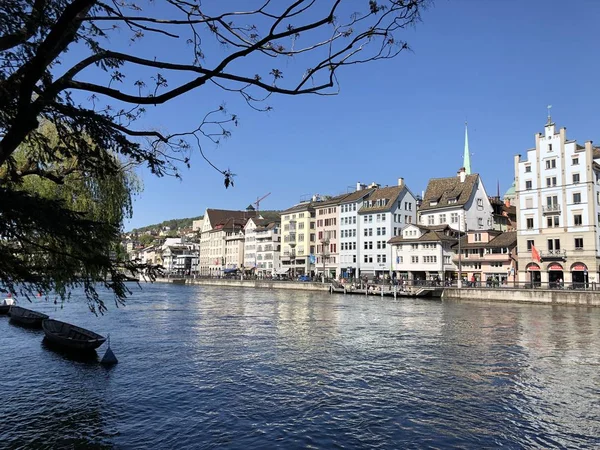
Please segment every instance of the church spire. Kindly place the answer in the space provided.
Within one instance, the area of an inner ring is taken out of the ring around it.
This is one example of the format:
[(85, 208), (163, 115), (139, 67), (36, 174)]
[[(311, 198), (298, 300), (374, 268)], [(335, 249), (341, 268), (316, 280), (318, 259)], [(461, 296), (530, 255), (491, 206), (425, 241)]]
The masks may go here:
[(471, 167), (470, 156), (468, 139), (468, 135), (467, 122), (465, 122), (465, 142), (464, 146), (463, 165), (466, 174), (469, 175), (471, 174)]

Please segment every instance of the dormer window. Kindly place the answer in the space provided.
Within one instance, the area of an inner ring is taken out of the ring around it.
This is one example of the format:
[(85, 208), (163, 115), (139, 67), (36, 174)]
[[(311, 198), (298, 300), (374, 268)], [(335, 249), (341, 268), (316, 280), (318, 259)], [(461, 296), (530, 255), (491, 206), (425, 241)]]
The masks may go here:
[(452, 198), (448, 200), (448, 204), (456, 204), (458, 200), (457, 198)]
[(431, 201), (430, 204), (430, 206), (435, 206), (439, 203), (436, 201)]

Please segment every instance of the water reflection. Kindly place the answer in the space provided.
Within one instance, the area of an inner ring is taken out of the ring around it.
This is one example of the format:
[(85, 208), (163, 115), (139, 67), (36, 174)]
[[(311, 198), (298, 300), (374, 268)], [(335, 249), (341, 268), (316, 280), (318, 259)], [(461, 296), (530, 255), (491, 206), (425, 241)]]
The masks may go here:
[(41, 333), (9, 326), (0, 317), (0, 377), (6, 385), (0, 405), (0, 417), (11, 417), (0, 429), (0, 441), (10, 446), (165, 448), (265, 448), (269, 447), (302, 448), (506, 447), (510, 448), (597, 447), (600, 423), (594, 402), (598, 395), (600, 356), (600, 310), (591, 309), (469, 302), (444, 302), (260, 290), (150, 285), (125, 308), (97, 318), (73, 301), (62, 310), (46, 305), (49, 315), (111, 336), (112, 347), (121, 362), (109, 372), (97, 363), (98, 355), (91, 361), (74, 361), (41, 345)]

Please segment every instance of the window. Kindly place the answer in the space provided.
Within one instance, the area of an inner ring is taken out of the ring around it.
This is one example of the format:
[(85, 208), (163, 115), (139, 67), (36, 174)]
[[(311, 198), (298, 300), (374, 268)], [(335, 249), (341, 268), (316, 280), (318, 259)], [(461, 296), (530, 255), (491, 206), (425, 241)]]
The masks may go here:
[(411, 263), (416, 264), (419, 262), (419, 257), (417, 256), (411, 256)]
[(578, 204), (581, 203), (581, 193), (573, 193), (573, 202), (574, 204)]
[(574, 157), (572, 160), (572, 165), (579, 165), (579, 159), (578, 157)]
[(557, 186), (557, 177), (547, 177), (546, 179), (546, 183), (547, 187)]
[(532, 188), (532, 182), (531, 180), (527, 180), (525, 183), (525, 186), (526, 190), (531, 190)]
[(477, 206), (479, 207), (483, 207), (483, 199), (479, 198), (477, 200)]
[(577, 226), (581, 226), (582, 224), (582, 214), (578, 213), (574, 214), (574, 225)]
[(439, 222), (440, 224), (444, 224), (447, 223), (446, 220), (446, 214), (440, 214), (439, 218)]
[(559, 251), (560, 249), (560, 239), (549, 239), (547, 240), (548, 246), (548, 250), (551, 251)]
[(557, 215), (553, 216), (548, 216), (547, 219), (547, 224), (549, 228), (555, 227), (559, 227), (559, 216)]
[(480, 242), (482, 241), (482, 237), (481, 233), (475, 233), (474, 236), (474, 241), (476, 242)]
[(573, 174), (572, 179), (573, 177), (573, 184), (578, 184), (580, 181), (580, 175), (578, 174)]
[(525, 171), (526, 173), (530, 173), (531, 171), (531, 165), (526, 165), (525, 167)]
[(549, 159), (551, 160), (546, 160), (546, 169), (549, 169), (556, 168), (556, 159)]
[(547, 200), (547, 205), (549, 210), (558, 210), (558, 196), (549, 196), (545, 199)]
[(583, 238), (574, 238), (575, 248), (575, 250), (583, 250)]
[(533, 229), (534, 227), (534, 219), (531, 217), (526, 219), (526, 228), (529, 229)]
[(550, 142), (548, 145), (548, 151), (552, 152), (551, 151), (553, 150), (552, 145)]
[(525, 198), (525, 207), (526, 209), (530, 209), (533, 208), (533, 199), (532, 197), (529, 197)]
[(458, 223), (459, 219), (459, 214), (457, 213), (451, 213), (451, 223)]
[(483, 218), (479, 217), (481, 218), (478, 218), (478, 227), (481, 228), (483, 227)]
[(534, 245), (534, 240), (527, 240), (527, 251), (531, 251), (531, 250)]

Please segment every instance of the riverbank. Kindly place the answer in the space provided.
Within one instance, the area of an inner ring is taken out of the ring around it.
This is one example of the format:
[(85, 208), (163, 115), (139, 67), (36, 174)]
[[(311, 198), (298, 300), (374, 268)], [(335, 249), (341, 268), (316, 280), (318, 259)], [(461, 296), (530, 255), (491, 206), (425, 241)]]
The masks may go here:
[[(547, 304), (583, 306), (590, 307), (600, 307), (600, 291), (580, 290), (536, 289), (507, 288), (438, 288), (429, 292), (427, 296), (439, 297), (443, 300), (471, 300), (489, 302), (509, 302)], [(166, 283), (245, 288), (272, 289), (331, 292), (331, 285), (317, 282), (299, 282), (264, 280), (249, 280), (206, 278), (160, 278), (155, 281)], [(333, 293), (360, 295), (365, 295), (365, 291), (343, 291), (343, 289), (333, 289)], [(415, 296), (397, 292), (398, 297)], [(393, 295), (393, 290), (387, 291), (383, 295)], [(377, 292), (372, 292), (377, 296)]]

